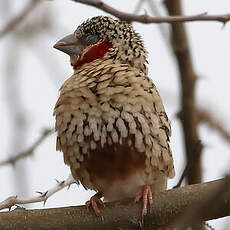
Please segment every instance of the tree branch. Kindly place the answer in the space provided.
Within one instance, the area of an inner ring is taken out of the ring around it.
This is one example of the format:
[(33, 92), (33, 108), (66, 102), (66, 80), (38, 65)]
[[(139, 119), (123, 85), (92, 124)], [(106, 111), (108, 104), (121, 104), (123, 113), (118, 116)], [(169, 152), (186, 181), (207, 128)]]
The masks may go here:
[[(184, 24), (178, 23), (176, 24), (172, 24), (171, 38), (172, 46), (177, 61), (181, 87), (181, 109), (179, 117), (181, 119), (184, 136), (187, 160), (191, 161), (190, 164), (191, 166), (187, 174), (187, 178), (188, 184), (200, 183), (202, 175), (201, 174), (201, 151), (198, 151), (193, 155), (194, 147), (200, 139), (198, 135), (197, 124), (196, 104), (195, 99), (196, 79), (196, 75), (192, 61), (191, 53), (188, 40), (187, 35)], [(182, 14), (182, 8), (180, 0), (171, 1), (169, 0), (165, 0), (165, 4), (170, 16), (171, 15), (178, 15)]]
[(189, 16), (180, 16), (160, 17), (152, 17), (146, 14), (142, 15), (139, 15), (130, 13), (126, 13), (118, 10), (99, 0), (71, 0), (78, 3), (80, 3), (94, 7), (99, 9), (116, 17), (120, 19), (120, 20), (124, 20), (130, 22), (138, 22), (147, 24), (152, 23), (171, 23), (184, 22), (205, 21), (215, 21), (224, 23), (224, 24), (230, 20), (230, 14), (216, 15), (207, 15), (207, 13), (203, 13), (195, 15)]
[[(195, 97), (196, 83), (197, 77), (194, 68), (188, 39), (185, 27), (185, 25), (181, 23), (171, 24), (171, 42), (174, 54), (177, 62), (179, 73), (181, 88), (181, 106), (180, 117), (182, 125), (183, 130), (185, 147), (186, 151), (185, 152), (187, 160), (187, 165), (188, 165), (186, 177), (188, 184), (192, 184), (201, 183), (202, 179), (202, 171), (201, 158), (202, 148), (199, 148), (194, 152), (195, 145), (200, 140), (198, 132), (198, 123), (196, 109), (196, 102)], [(169, 14), (170, 15), (182, 15), (183, 13), (181, 0), (165, 0), (164, 3)], [(195, 223), (191, 226), (193, 230), (203, 230), (204, 228), (203, 223)]]
[[(169, 225), (173, 226), (177, 226), (177, 230), (183, 230), (187, 227), (189, 227), (188, 223), (192, 223), (197, 225), (194, 225), (199, 228), (197, 224), (198, 223), (204, 221), (201, 217), (203, 216), (202, 212), (208, 212), (205, 210), (209, 209), (210, 214), (216, 211), (213, 210), (216, 209), (220, 209), (222, 208), (222, 204), (221, 200), (226, 193), (226, 191), (229, 191), (230, 185), (230, 179), (229, 175), (227, 175), (224, 180), (226, 182), (221, 185), (216, 187), (211, 193), (207, 193), (203, 200), (201, 200), (195, 204), (191, 207), (186, 209), (180, 216), (180, 217), (175, 219), (172, 224)], [(201, 225), (201, 229), (205, 227)]]
[(32, 0), (28, 2), (28, 3), (25, 7), (19, 14), (15, 16), (11, 19), (9, 21), (1, 30), (0, 28), (0, 38), (4, 37), (5, 35), (11, 31), (30, 13), (41, 0)]
[(224, 125), (225, 124), (222, 124), (220, 120), (216, 119), (214, 115), (208, 110), (204, 108), (199, 108), (198, 110), (197, 108), (197, 113), (198, 121), (206, 124), (211, 128), (216, 131), (220, 133), (225, 140), (226, 141), (229, 143), (230, 141), (230, 131), (228, 131)]
[(59, 182), (57, 179), (57, 185), (54, 187), (50, 189), (45, 192), (36, 192), (40, 194), (40, 195), (34, 197), (26, 198), (20, 198), (17, 196), (13, 196), (9, 197), (0, 203), (0, 210), (8, 208), (11, 209), (12, 206), (20, 204), (29, 204), (39, 202), (44, 202), (44, 204), (46, 203), (47, 199), (57, 192), (61, 190), (66, 187), (68, 187), (69, 188), (72, 184), (77, 183), (75, 179), (71, 176), (73, 175), (69, 175), (69, 176), (66, 180)]
[(14, 165), (18, 160), (26, 157), (33, 154), (34, 151), (46, 138), (47, 137), (55, 130), (53, 129), (49, 129), (45, 130), (39, 139), (35, 141), (35, 142), (30, 148), (25, 151), (19, 153), (13, 156), (8, 159), (1, 161), (0, 162), (0, 166), (4, 166), (10, 164)]
[[(188, 159), (186, 165), (180, 178), (178, 182), (173, 188), (177, 188), (180, 187), (184, 179), (187, 175), (191, 166), (191, 161), (192, 160)], [(203, 147), (203, 145), (200, 140), (195, 144), (194, 149), (192, 155), (196, 155), (198, 153), (196, 152), (201, 152)]]
[[(0, 229), (37, 229), (41, 230), (46, 229), (53, 229), (57, 230), (66, 229), (104, 229), (124, 229), (128, 230), (139, 229), (139, 221), (140, 217), (141, 203), (135, 204), (129, 200), (107, 203), (105, 207), (101, 211), (104, 218), (104, 222), (95, 216), (92, 210), (88, 211), (85, 206), (58, 208), (39, 210), (31, 210), (17, 209), (13, 211), (0, 213)], [(145, 219), (145, 223), (142, 229), (153, 229), (154, 226), (160, 227), (181, 225), (180, 217), (184, 218), (184, 214), (187, 213), (196, 212), (199, 208), (199, 219), (204, 220), (208, 220), (218, 218), (229, 215), (230, 211), (230, 192), (229, 179), (223, 179), (202, 184), (192, 185), (163, 192), (156, 195), (150, 210)], [(224, 190), (226, 194), (219, 194), (219, 192)], [(191, 219), (187, 218), (188, 220), (187, 224), (188, 226)], [(213, 195), (216, 195), (215, 199), (213, 199)], [(209, 202), (211, 197), (213, 201)], [(179, 219), (179, 222), (174, 221)]]

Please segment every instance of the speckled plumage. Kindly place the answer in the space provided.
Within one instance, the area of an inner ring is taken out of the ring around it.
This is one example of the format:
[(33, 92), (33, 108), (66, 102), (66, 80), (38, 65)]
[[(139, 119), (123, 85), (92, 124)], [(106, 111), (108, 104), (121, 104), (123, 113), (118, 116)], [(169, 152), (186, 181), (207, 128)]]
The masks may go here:
[(166, 189), (167, 177), (173, 178), (174, 172), (172, 154), (168, 143), (171, 132), (170, 123), (165, 112), (160, 96), (155, 86), (147, 75), (146, 59), (147, 53), (140, 37), (129, 24), (106, 17), (99, 16), (87, 21), (79, 26), (75, 32), (75, 36), (80, 38), (89, 34), (97, 34), (101, 41), (111, 42), (112, 46), (103, 58), (85, 64), (76, 69), (73, 75), (63, 85), (60, 90), (60, 96), (56, 104), (54, 112), (56, 119), (57, 141), (57, 150), (64, 152), (64, 162), (70, 166), (73, 177), (81, 182), (86, 189), (92, 189), (101, 193), (108, 200), (115, 200), (138, 195), (143, 185), (150, 185), (154, 193)]

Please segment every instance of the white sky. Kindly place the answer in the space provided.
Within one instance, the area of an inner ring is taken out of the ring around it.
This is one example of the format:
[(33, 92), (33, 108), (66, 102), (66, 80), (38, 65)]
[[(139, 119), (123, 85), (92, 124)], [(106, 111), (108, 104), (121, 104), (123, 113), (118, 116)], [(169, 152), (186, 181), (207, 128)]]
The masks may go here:
[[(24, 113), (27, 119), (26, 143), (22, 143), (23, 149), (27, 149), (40, 135), (43, 128), (54, 127), (53, 108), (58, 96), (58, 89), (66, 78), (71, 77), (72, 70), (69, 64), (68, 56), (52, 48), (55, 42), (64, 36), (74, 31), (78, 24), (88, 18), (98, 15), (105, 15), (107, 14), (94, 8), (68, 1), (57, 0), (44, 2), (39, 8), (30, 15), (30, 19), (40, 20), (42, 9), (47, 8), (53, 16), (53, 29), (49, 31), (43, 31), (42, 35), (15, 45), (14, 35), (9, 35), (0, 41), (0, 61), (1, 65), (0, 72), (0, 115), (2, 123), (0, 131), (1, 149), (0, 160), (6, 159), (11, 150), (10, 139), (12, 130), (10, 115), (7, 105), (7, 99), (5, 87), (4, 62), (9, 48), (13, 43), (21, 55), (17, 57), (17, 50), (12, 56), (12, 66), (14, 61), (18, 61), (19, 69), (17, 77), (19, 81), (18, 86), (23, 103)], [(230, 103), (229, 88), (230, 82), (229, 78), (230, 70), (230, 27), (228, 23), (223, 29), (221, 23), (211, 22), (198, 22), (186, 24), (192, 51), (194, 66), (199, 78), (197, 88), (197, 99), (200, 106), (210, 109), (229, 131)], [(177, 71), (174, 60), (159, 32), (159, 26), (154, 24), (148, 25), (134, 23), (135, 28), (143, 37), (149, 52), (149, 73), (161, 93), (167, 111), (172, 122), (173, 135), (171, 139), (171, 146), (174, 156), (176, 172), (176, 177), (169, 181), (169, 188), (176, 184), (184, 167), (184, 162), (182, 140), (180, 124), (175, 116), (179, 109), (179, 89)], [(0, 200), (17, 193), (12, 181), (12, 176), (16, 169), (20, 171), (23, 162), (26, 166), (26, 174), (28, 181), (28, 193), (21, 191), (21, 195), (35, 195), (34, 191), (43, 191), (55, 185), (55, 179), (66, 179), (70, 171), (64, 164), (61, 153), (55, 151), (55, 135), (52, 135), (37, 148), (33, 156), (16, 164), (16, 167), (0, 167)], [(200, 128), (201, 138), (205, 146), (203, 157), (204, 181), (214, 180), (222, 177), (228, 172), (230, 163), (230, 152), (229, 145), (224, 142), (221, 136), (212, 130), (203, 125)], [(94, 192), (85, 190), (74, 185), (68, 192), (64, 190), (53, 196), (47, 201), (46, 208), (83, 204)], [(230, 0), (214, 0), (192, 1), (186, 0), (184, 5), (185, 15), (198, 14), (204, 12), (215, 14), (229, 13), (230, 7)], [(108, 0), (107, 3), (126, 12), (133, 12), (138, 0), (116, 1)], [(20, 3), (14, 6), (13, 12), (8, 14), (4, 17), (0, 15), (0, 26), (24, 5)], [(217, 229), (223, 229), (225, 223), (224, 219), (209, 222)], [(156, 0), (162, 14), (165, 12), (159, 0)], [(30, 206), (34, 208), (41, 208), (43, 204), (39, 203)], [(25, 183), (25, 177), (17, 178), (20, 184)], [(146, 3), (141, 12), (145, 10), (151, 14)], [(24, 33), (25, 38), (29, 36)], [(18, 100), (16, 95), (14, 100)]]

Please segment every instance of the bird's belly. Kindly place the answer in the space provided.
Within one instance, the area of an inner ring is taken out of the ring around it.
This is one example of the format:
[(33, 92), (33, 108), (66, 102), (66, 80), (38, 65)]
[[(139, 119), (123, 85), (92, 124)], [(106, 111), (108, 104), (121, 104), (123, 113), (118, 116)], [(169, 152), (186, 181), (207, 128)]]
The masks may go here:
[(128, 178), (124, 180), (118, 180), (120, 179), (115, 180), (109, 184), (106, 181), (102, 180), (98, 180), (97, 182), (102, 189), (103, 187), (103, 195), (105, 200), (109, 201), (120, 200), (126, 198), (131, 198), (136, 196), (141, 192), (141, 188), (145, 185), (144, 175), (144, 171), (139, 171), (134, 174)]
[[(117, 143), (112, 145), (106, 145), (102, 149), (98, 143), (98, 148), (90, 152), (89, 157), (82, 162), (80, 169), (76, 173), (80, 176), (82, 184), (86, 187), (94, 189), (98, 191), (102, 192), (106, 200), (116, 200), (129, 197), (133, 197), (139, 193), (140, 189), (146, 182), (145, 161), (146, 157), (144, 152), (139, 152), (134, 148), (128, 146), (127, 141), (123, 140), (122, 144)], [(73, 175), (74, 173), (72, 168)]]

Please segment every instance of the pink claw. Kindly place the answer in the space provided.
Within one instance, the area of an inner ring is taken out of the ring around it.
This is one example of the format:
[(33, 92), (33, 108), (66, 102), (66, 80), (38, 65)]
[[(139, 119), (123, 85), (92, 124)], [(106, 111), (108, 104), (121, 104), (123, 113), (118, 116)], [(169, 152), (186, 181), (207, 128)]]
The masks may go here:
[(99, 206), (105, 206), (103, 202), (100, 198), (102, 197), (101, 193), (98, 193), (96, 194), (90, 198), (90, 200), (85, 203), (87, 208), (88, 209), (91, 205), (93, 209), (96, 216), (98, 217), (102, 217), (101, 213), (98, 207)]
[(135, 202), (139, 202), (141, 198), (142, 200), (142, 222), (143, 224), (144, 217), (147, 213), (148, 202), (150, 206), (153, 202), (153, 198), (151, 188), (149, 185), (144, 185), (146, 186), (143, 186), (141, 193), (135, 198)]

